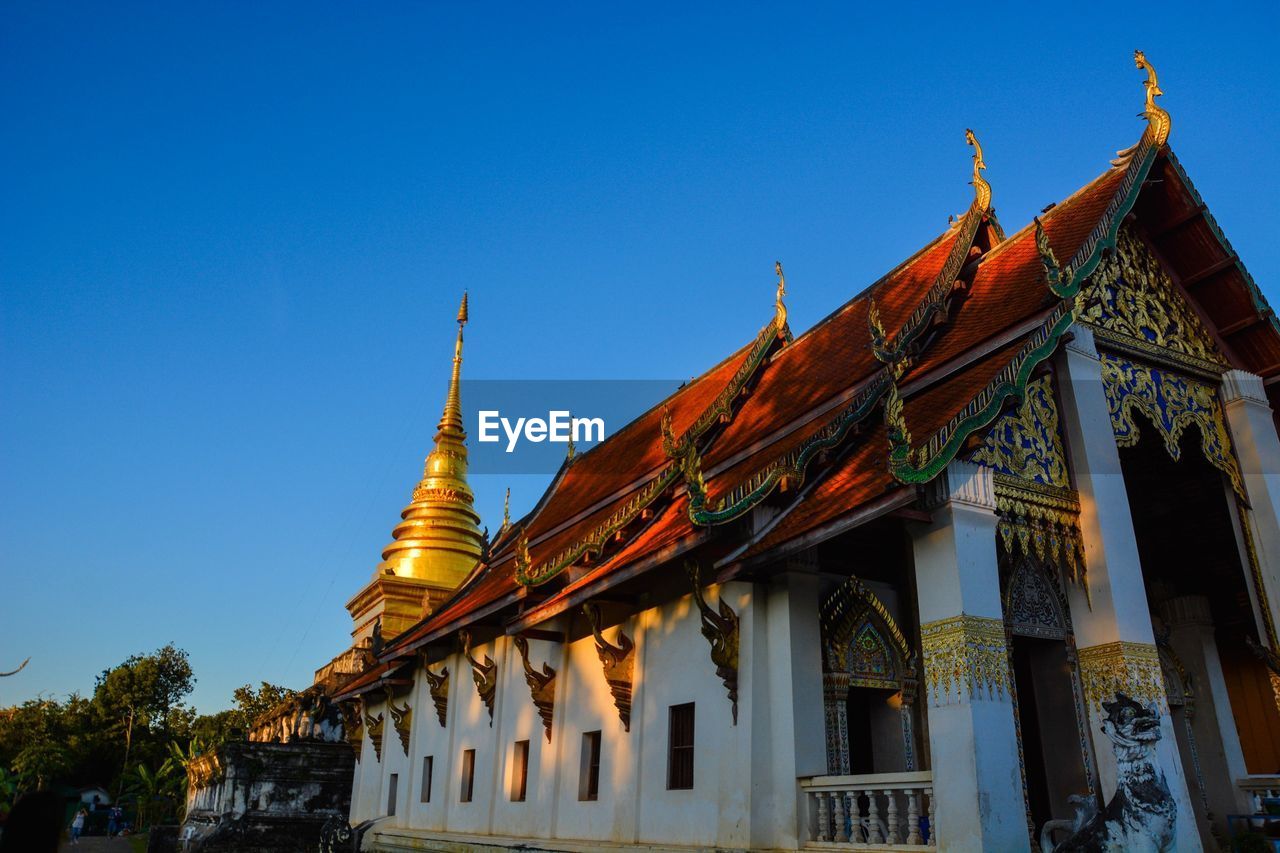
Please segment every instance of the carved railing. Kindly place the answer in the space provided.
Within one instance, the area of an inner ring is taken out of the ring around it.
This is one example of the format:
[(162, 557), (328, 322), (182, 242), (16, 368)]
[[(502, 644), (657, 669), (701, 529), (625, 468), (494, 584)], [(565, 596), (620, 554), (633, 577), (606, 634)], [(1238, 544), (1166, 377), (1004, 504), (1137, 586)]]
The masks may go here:
[(1238, 780), (1237, 785), (1251, 800), (1254, 814), (1264, 812), (1262, 800), (1280, 798), (1280, 776), (1249, 775)]
[(806, 846), (858, 850), (936, 850), (932, 773), (928, 771), (851, 776), (818, 776), (800, 779), (807, 806)]

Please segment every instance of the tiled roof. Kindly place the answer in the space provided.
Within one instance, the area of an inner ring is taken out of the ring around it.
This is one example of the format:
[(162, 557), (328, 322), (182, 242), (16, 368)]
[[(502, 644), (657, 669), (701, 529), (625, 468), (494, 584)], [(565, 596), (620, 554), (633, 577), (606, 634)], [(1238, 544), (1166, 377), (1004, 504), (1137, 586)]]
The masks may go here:
[[(824, 430), (858, 394), (884, 380), (883, 366), (872, 351), (867, 313), (873, 299), (891, 339), (930, 293), (946, 292), (955, 258), (981, 254), (969, 241), (974, 230), (955, 226), (805, 333), (756, 363), (765, 334), (667, 399), (675, 435), (684, 435), (730, 385), (751, 371), (728, 422), (710, 427), (698, 445), (709, 505), (715, 503)], [(941, 321), (927, 330), (898, 385), (902, 389), (905, 423), (916, 444), (955, 428), (955, 418), (1025, 355), (1045, 316), (1063, 316), (1062, 300), (1050, 292), (1031, 224), (965, 266)], [(654, 408), (564, 469), (517, 534), (504, 536), (497, 553), (439, 609), (394, 644), (403, 649), (452, 631), (476, 615), (521, 599), (525, 588), (517, 579), (516, 542), (527, 536), (530, 564), (542, 564), (587, 536), (670, 465), (661, 441), (662, 406)], [(878, 406), (810, 469), (777, 499), (778, 513), (754, 542), (739, 542), (730, 559), (756, 558), (905, 489), (889, 470), (887, 433)], [(1192, 220), (1203, 205), (1167, 148), (1153, 159), (1111, 169), (1041, 215), (1045, 235), (1059, 262), (1092, 257), (1100, 223), (1110, 223), (1142, 184), (1137, 169), (1156, 168), (1164, 179), (1133, 208), (1147, 221)], [(1216, 323), (1223, 317), (1236, 324), (1229, 342), (1259, 373), (1280, 374), (1280, 331), (1251, 281), (1209, 219), (1190, 225), (1200, 248), (1168, 240), (1165, 250), (1183, 269), (1203, 269), (1217, 264), (1223, 279), (1197, 298)], [(652, 515), (611, 537), (612, 547), (575, 563), (536, 608), (542, 609), (636, 571), (714, 537), (714, 529), (693, 524), (682, 480), (672, 480), (670, 490), (652, 503)]]

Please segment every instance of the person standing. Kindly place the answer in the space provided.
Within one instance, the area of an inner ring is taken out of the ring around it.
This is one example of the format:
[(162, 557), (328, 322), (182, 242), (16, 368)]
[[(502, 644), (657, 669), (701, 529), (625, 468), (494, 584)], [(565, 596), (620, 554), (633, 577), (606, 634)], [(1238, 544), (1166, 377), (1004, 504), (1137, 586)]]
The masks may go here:
[(121, 811), (118, 806), (112, 805), (108, 811), (107, 834), (108, 837), (114, 837), (118, 830), (119, 819), (121, 815)]
[(71, 824), (70, 828), (71, 844), (78, 845), (79, 838), (83, 830), (87, 814), (85, 808), (81, 807), (77, 812)]

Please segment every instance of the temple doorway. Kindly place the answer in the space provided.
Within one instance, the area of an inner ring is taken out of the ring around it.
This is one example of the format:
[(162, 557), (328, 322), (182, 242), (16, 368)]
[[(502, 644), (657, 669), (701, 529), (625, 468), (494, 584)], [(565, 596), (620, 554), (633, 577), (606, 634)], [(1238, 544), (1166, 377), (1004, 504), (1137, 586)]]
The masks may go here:
[(1069, 819), (1074, 815), (1069, 796), (1094, 793), (1093, 772), (1085, 746), (1087, 738), (1069, 612), (1059, 584), (1056, 567), (1025, 554), (1005, 563), (1004, 611), (1014, 683), (1014, 696), (1023, 765), (1023, 777), (1030, 826), (1037, 829), (1051, 819)]
[[(1239, 526), (1240, 505), (1222, 473), (1204, 458), (1198, 426), (1188, 427), (1182, 435), (1176, 461), (1155, 438), (1157, 431), (1143, 419), (1144, 430), (1149, 428), (1152, 438), (1121, 450), (1122, 465), (1149, 602), (1153, 610), (1170, 622), (1181, 599), (1194, 596), (1205, 603), (1216, 653), (1219, 657), (1249, 773), (1273, 773), (1280, 769), (1280, 715), (1265, 667), (1249, 648), (1249, 641), (1258, 642), (1261, 638), (1247, 572), (1248, 548)], [(1195, 662), (1182, 657), (1192, 669), (1193, 683)], [(1168, 624), (1166, 629), (1176, 632), (1178, 624)]]
[(918, 709), (915, 705), (917, 659), (890, 611), (893, 597), (891, 589), (881, 588), (878, 595), (875, 584), (852, 577), (827, 598), (822, 611), (825, 710), (827, 729), (828, 772), (835, 775), (902, 772), (920, 769)]
[[(1241, 521), (1248, 508), (1232, 484), (1239, 481), (1230, 449), (1212, 426), (1207, 447), (1199, 419), (1173, 435), (1157, 428), (1143, 413), (1133, 412), (1138, 437), (1120, 450), (1121, 466), (1128, 495), (1145, 586), (1180, 747), (1179, 752), (1204, 836), (1209, 832), (1203, 822), (1210, 819), (1224, 828), (1223, 817), (1235, 809), (1236, 780), (1245, 773), (1268, 774), (1280, 771), (1280, 711), (1266, 668), (1249, 648), (1264, 636), (1262, 613), (1250, 579), (1253, 569), (1250, 543)], [(1231, 743), (1233, 730), (1239, 747)]]

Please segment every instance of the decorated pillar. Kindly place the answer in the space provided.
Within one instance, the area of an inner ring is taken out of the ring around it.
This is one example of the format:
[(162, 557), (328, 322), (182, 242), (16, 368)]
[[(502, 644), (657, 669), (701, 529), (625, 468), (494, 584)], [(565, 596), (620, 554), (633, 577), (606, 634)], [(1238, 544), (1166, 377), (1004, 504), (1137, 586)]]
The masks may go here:
[(1009, 665), (1002, 617), (996, 548), (996, 510), (991, 470), (971, 463), (955, 461), (932, 484), (935, 507), (931, 523), (914, 526), (912, 534), (928, 715), (934, 791), (937, 797), (934, 826), (941, 850), (1029, 850)]
[(1063, 402), (1062, 414), (1071, 468), (1081, 502), (1080, 522), (1087, 567), (1087, 590), (1068, 589), (1068, 598), (1077, 641), (1081, 679), (1104, 803), (1112, 798), (1117, 788), (1118, 772), (1115, 749), (1102, 727), (1107, 715), (1102, 703), (1113, 699), (1118, 690), (1143, 704), (1155, 704), (1161, 716), (1161, 736), (1155, 747), (1156, 758), (1176, 807), (1177, 850), (1202, 850), (1167, 702), (1129, 503), (1105, 389), (1101, 363), (1090, 328), (1077, 324), (1059, 359), (1059, 387)]
[(1277, 649), (1276, 625), (1280, 623), (1280, 437), (1277, 433), (1272, 410), (1267, 400), (1262, 380), (1259, 376), (1239, 370), (1230, 370), (1224, 374), (1220, 393), (1224, 411), (1235, 447), (1245, 494), (1251, 506), (1241, 512), (1246, 536), (1252, 586), (1267, 643)]
[(1178, 596), (1162, 603), (1158, 611), (1168, 630), (1168, 645), (1185, 671), (1175, 675), (1188, 677), (1193, 695), (1187, 698), (1188, 743), (1199, 745), (1193, 764), (1201, 776), (1193, 785), (1204, 790), (1207, 810), (1217, 818), (1220, 830), (1227, 830), (1225, 815), (1251, 812), (1253, 800), (1236, 786), (1236, 781), (1248, 774), (1241, 748), (1219, 655), (1209, 601), (1203, 596)]

